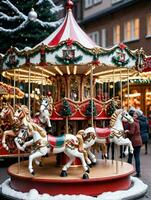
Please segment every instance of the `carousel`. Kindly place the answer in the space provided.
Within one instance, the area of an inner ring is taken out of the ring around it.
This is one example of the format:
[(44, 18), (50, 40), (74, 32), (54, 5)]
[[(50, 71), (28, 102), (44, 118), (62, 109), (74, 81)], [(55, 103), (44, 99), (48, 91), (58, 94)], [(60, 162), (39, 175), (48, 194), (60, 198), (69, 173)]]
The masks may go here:
[[(63, 23), (47, 38), (39, 44), (32, 48), (27, 47), (21, 51), (12, 46), (1, 58), (1, 66), (2, 76), (9, 80), (14, 80), (14, 86), (19, 83), (23, 84), (26, 96), (24, 100), (18, 102), (15, 95), (12, 106), (8, 104), (3, 107), (0, 115), (2, 120), (5, 121), (5, 115), (11, 107), (13, 117), (12, 120), (12, 127), (4, 131), (1, 142), (1, 147), (9, 152), (9, 147), (7, 143), (7, 138), (13, 138), (18, 154), (18, 163), (14, 164), (8, 168), (8, 173), (11, 179), (8, 184), (13, 190), (25, 193), (35, 189), (41, 194), (57, 195), (61, 194), (76, 195), (80, 194), (94, 196), (100, 195), (105, 192), (116, 192), (122, 190), (126, 190), (122, 197), (131, 199), (130, 193), (133, 193), (133, 197), (141, 194), (137, 191), (134, 195), (132, 187), (137, 180), (131, 176), (135, 170), (133, 166), (119, 159), (120, 153), (120, 145), (125, 146), (124, 155), (126, 156), (134, 151), (130, 140), (125, 137), (124, 128), (122, 122), (133, 123), (133, 119), (123, 107), (123, 81), (127, 81), (127, 87), (129, 93), (129, 81), (138, 71), (142, 71), (147, 57), (142, 49), (130, 50), (126, 45), (122, 43), (109, 49), (105, 49), (98, 46), (84, 33), (75, 20), (72, 13), (73, 2), (68, 0), (66, 4), (67, 13)], [(107, 144), (114, 143), (116, 147), (115, 160), (108, 159)], [(29, 160), (21, 161), (20, 158), (24, 152), (29, 155)], [(141, 195), (147, 192), (147, 186), (142, 183), (142, 188)], [(127, 100), (127, 110), (129, 107), (129, 97)]]

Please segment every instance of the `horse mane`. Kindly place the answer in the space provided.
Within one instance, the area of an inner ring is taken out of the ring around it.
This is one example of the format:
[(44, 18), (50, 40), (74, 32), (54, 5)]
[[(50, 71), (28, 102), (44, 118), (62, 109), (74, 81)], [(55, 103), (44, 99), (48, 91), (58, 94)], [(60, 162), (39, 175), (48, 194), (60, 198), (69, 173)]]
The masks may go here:
[(123, 110), (124, 109), (117, 109), (113, 114), (111, 117), (110, 122), (110, 127), (112, 128), (113, 127), (118, 116)]
[(33, 122), (31, 125), (32, 125), (33, 129), (39, 133), (41, 137), (45, 137), (46, 135), (46, 131), (41, 127), (37, 124)]

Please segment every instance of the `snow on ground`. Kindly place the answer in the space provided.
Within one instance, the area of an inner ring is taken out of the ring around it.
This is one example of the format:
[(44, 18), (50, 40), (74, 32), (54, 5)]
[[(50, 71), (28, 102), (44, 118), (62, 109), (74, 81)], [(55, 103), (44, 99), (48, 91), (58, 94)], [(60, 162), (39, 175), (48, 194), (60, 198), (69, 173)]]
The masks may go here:
[(98, 197), (94, 197), (82, 195), (62, 195), (62, 194), (54, 196), (51, 196), (47, 194), (39, 194), (37, 190), (35, 189), (31, 189), (28, 193), (24, 193), (13, 190), (9, 185), (10, 179), (8, 179), (0, 185), (0, 188), (2, 192), (4, 195), (8, 195), (11, 197), (16, 197), (16, 199), (29, 200), (71, 200), (86, 200), (84, 199), (91, 200), (118, 200), (131, 199), (135, 197), (136, 199), (141, 196), (142, 196), (147, 192), (148, 186), (149, 185), (144, 184), (140, 179), (133, 177), (131, 177), (132, 183), (133, 181), (133, 186), (128, 190), (124, 190), (113, 192), (106, 192), (97, 196)]

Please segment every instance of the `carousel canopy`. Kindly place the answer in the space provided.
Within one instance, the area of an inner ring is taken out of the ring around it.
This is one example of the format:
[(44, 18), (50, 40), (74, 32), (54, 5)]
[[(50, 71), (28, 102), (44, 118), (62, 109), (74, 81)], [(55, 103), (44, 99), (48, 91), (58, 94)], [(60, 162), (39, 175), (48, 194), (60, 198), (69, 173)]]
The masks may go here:
[(72, 10), (73, 5), (72, 1), (68, 1), (66, 6), (67, 8), (67, 14), (64, 20), (64, 21), (61, 26), (56, 29), (56, 31), (55, 31), (43, 41), (39, 44), (43, 44), (49, 46), (56, 46), (63, 41), (65, 41), (69, 39), (72, 41), (75, 41), (87, 48), (94, 48), (98, 46), (88, 37), (88, 36), (79, 26), (75, 20), (73, 16)]

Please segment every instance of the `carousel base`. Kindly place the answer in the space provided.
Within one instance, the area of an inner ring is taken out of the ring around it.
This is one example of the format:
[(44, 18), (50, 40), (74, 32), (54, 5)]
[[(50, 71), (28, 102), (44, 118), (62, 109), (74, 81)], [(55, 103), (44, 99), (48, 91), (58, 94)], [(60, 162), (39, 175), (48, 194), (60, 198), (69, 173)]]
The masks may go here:
[[(61, 167), (56, 167), (55, 162), (56, 164), (54, 157), (47, 157), (49, 158), (44, 158), (43, 163), (43, 167), (35, 166), (34, 167), (36, 173), (33, 177), (28, 171), (28, 161), (22, 161), (19, 165), (18, 163), (11, 165), (8, 169), (8, 173), (11, 179), (10, 184), (11, 188), (17, 191), (24, 192), (28, 192), (32, 189), (36, 189), (40, 194), (46, 193), (50, 195), (66, 194), (71, 195), (76, 195), (81, 194), (85, 195), (96, 196), (105, 192), (112, 192), (120, 190), (126, 190), (131, 187), (132, 183), (130, 176), (134, 171), (133, 166), (125, 162), (115, 161), (108, 160), (106, 161), (102, 160), (98, 160), (96, 165), (90, 169), (89, 179), (82, 179), (83, 170), (81, 166), (72, 166), (68, 171), (68, 177), (60, 177), (59, 175), (61, 171)], [(118, 174), (117, 171), (117, 164), (118, 166)]]
[(107, 160), (106, 162), (103, 160), (98, 160), (97, 164), (90, 170), (89, 179), (84, 180), (81, 178), (83, 170), (81, 166), (72, 166), (68, 172), (68, 177), (60, 177), (59, 175), (62, 167), (56, 167), (55, 164), (56, 163), (54, 157), (49, 158), (45, 158), (43, 162), (43, 167), (39, 167), (35, 166), (36, 175), (32, 176), (28, 171), (28, 161), (22, 161), (19, 165), (18, 163), (11, 165), (8, 169), (8, 174), (10, 175), (10, 179), (6, 180), (0, 187), (1, 193), (5, 196), (9, 196), (9, 199), (22, 199), (33, 200), (37, 199), (42, 200), (46, 199), (49, 200), (53, 199), (54, 200), (61, 199), (72, 200), (70, 199), (81, 200), (87, 199), (110, 200), (137, 199), (142, 196), (147, 192), (148, 186), (141, 181), (137, 178), (129, 176), (133, 173), (133, 166), (127, 163), (118, 161), (118, 174), (117, 171), (117, 166), (115, 161)]

